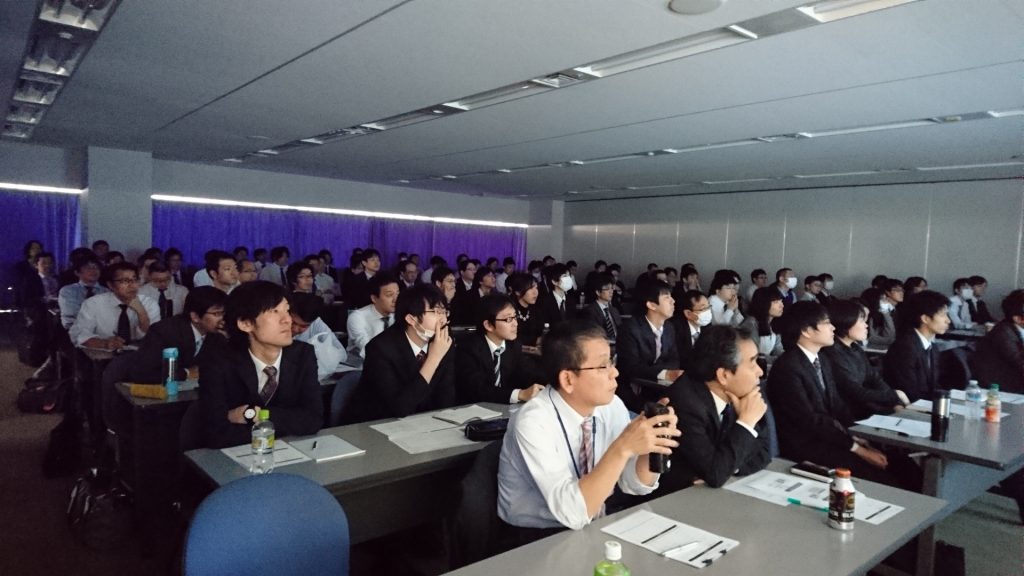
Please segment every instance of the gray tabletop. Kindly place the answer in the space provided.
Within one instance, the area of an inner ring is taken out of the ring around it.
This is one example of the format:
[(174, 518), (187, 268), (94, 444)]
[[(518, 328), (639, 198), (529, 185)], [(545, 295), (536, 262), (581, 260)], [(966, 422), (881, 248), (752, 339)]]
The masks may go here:
[[(313, 480), (336, 494), (357, 491), (368, 486), (375, 486), (384, 481), (391, 482), (444, 469), (458, 462), (465, 462), (468, 456), (480, 450), (487, 443), (480, 443), (418, 454), (409, 454), (393, 443), (383, 434), (369, 427), (374, 424), (396, 420), (387, 419), (373, 422), (323, 429), (317, 435), (333, 434), (366, 451), (364, 455), (321, 463), (310, 461), (278, 468), (277, 471), (300, 475)], [(217, 449), (198, 449), (186, 452), (186, 458), (218, 486), (249, 475), (247, 471)], [(509, 405), (478, 403), (478, 405), (508, 415)]]
[(194, 389), (182, 391), (176, 396), (163, 399), (131, 396), (129, 383), (118, 382), (116, 386), (117, 391), (128, 403), (134, 407), (143, 408), (148, 408), (171, 405), (183, 402), (192, 402), (198, 398), (198, 391)]
[[(859, 479), (857, 489), (874, 498), (902, 506), (906, 509), (878, 526), (858, 522), (853, 532), (843, 532), (827, 527), (824, 512), (797, 506), (784, 507), (726, 490), (695, 486), (654, 500), (640, 507), (740, 542), (739, 546), (707, 568), (698, 570), (676, 561), (665, 559), (635, 545), (623, 542), (623, 561), (633, 574), (791, 574), (844, 575), (864, 573), (937, 519), (944, 501)], [(450, 573), (464, 576), (520, 573), (531, 574), (586, 574), (603, 556), (603, 542), (614, 539), (599, 529), (639, 509), (633, 508), (596, 521), (583, 530), (564, 532)], [(785, 472), (792, 463), (777, 458), (768, 468)]]
[[(1002, 403), (1002, 410), (1010, 415), (997, 424), (983, 421), (968, 421), (963, 417), (955, 414), (951, 415), (947, 442), (934, 442), (928, 438), (906, 437), (893, 432), (857, 425), (849, 428), (853, 434), (882, 444), (900, 447), (915, 451), (924, 451), (948, 459), (1000, 470), (1010, 470), (1018, 468), (1024, 463), (1024, 406)], [(901, 417), (930, 422), (930, 415), (906, 410), (900, 413)]]

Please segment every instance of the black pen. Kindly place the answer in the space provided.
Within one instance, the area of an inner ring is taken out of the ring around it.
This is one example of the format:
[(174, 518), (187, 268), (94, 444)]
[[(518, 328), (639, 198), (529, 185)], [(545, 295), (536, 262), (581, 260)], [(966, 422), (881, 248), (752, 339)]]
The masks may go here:
[(673, 525), (647, 539), (642, 541), (641, 544), (646, 544), (674, 529), (679, 525), (674, 524)]
[(314, 440), (314, 441), (312, 445), (312, 450), (315, 451), (317, 447), (318, 441)]
[(724, 540), (719, 540), (709, 547), (697, 555), (691, 558), (689, 561), (690, 562), (696, 561), (697, 559), (711, 551), (718, 546), (724, 542)]

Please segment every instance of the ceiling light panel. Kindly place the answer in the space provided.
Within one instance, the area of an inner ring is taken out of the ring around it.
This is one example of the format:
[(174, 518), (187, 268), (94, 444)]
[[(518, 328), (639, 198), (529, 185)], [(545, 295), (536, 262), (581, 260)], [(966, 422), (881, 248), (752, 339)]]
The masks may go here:
[(733, 30), (723, 28), (666, 42), (574, 68), (578, 72), (601, 78), (624, 72), (638, 69), (749, 41), (752, 38)]
[(10, 106), (5, 119), (11, 122), (15, 122), (24, 124), (35, 125), (39, 123), (46, 111), (46, 107), (20, 102), (13, 102)]
[(872, 12), (914, 2), (919, 0), (828, 0), (799, 8), (797, 10), (820, 23), (826, 23)]
[(43, 24), (39, 26), (32, 40), (23, 64), (23, 69), (29, 71), (50, 74), (63, 77), (69, 77), (77, 66), (87, 49), (89, 41), (79, 33), (67, 30), (62, 30), (56, 26)]
[(48, 105), (52, 104), (64, 83), (59, 79), (36, 73), (23, 73), (19, 80), (13, 97), (14, 101), (33, 104)]
[(35, 126), (10, 122), (5, 122), (2, 131), (0, 131), (0, 135), (4, 137), (21, 140), (25, 140), (30, 139), (34, 130)]
[(39, 19), (43, 21), (94, 32), (101, 30), (117, 6), (119, 0), (44, 0), (40, 13)]

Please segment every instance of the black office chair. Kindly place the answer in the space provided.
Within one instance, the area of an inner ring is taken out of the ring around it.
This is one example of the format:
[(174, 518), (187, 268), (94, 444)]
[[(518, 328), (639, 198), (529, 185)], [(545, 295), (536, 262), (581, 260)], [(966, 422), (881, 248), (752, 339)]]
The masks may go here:
[(972, 378), (968, 350), (962, 346), (941, 352), (939, 359), (939, 371), (938, 384), (940, 388), (948, 390), (955, 389), (965, 389), (969, 380)]
[(509, 549), (512, 547), (502, 535), (501, 523), (497, 515), (497, 499), (498, 489), (497, 480), (499, 460), (502, 442), (498, 440), (483, 448), (477, 455), (471, 468), (461, 482), (458, 503), (450, 520), (451, 544), (450, 556), (453, 569), (476, 562)]

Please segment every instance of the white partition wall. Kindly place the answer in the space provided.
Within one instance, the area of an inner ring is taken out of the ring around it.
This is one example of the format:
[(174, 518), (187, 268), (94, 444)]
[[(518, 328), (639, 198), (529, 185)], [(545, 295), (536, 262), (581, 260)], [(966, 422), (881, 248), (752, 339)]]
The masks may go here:
[(982, 181), (697, 195), (656, 198), (566, 202), (564, 259), (577, 259), (585, 269), (597, 258), (622, 264), (627, 279), (632, 279), (650, 262), (676, 267), (688, 261), (697, 265), (706, 283), (716, 268), (733, 268), (746, 280), (751, 269), (762, 266), (771, 274), (782, 265), (793, 268), (799, 276), (828, 272), (834, 274), (839, 295), (856, 295), (876, 273), (902, 278), (917, 274), (927, 278), (932, 288), (948, 293), (955, 277), (977, 274), (987, 277), (990, 285), (989, 305), (996, 310), (1003, 295), (1021, 285), (1021, 248), (1024, 207), (1024, 180)]

